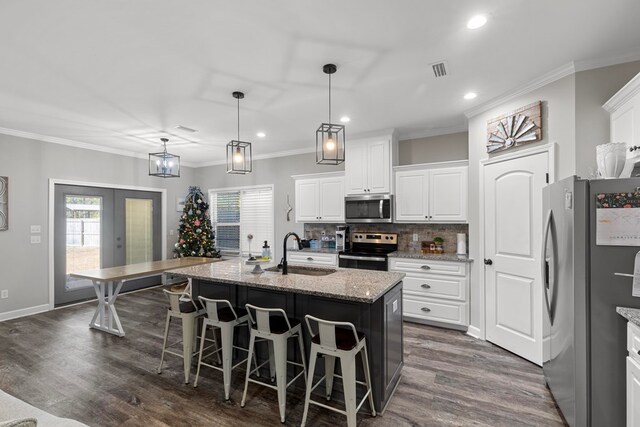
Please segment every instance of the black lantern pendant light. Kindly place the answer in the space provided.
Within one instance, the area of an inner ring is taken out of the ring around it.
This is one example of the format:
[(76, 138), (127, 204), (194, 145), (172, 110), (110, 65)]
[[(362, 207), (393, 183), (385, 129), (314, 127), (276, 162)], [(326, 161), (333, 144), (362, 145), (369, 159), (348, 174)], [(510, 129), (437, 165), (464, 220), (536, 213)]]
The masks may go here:
[(252, 172), (252, 162), (251, 143), (247, 142), (241, 141), (239, 136), (240, 124), (239, 100), (244, 98), (244, 93), (236, 91), (232, 94), (235, 99), (237, 99), (237, 104), (238, 120), (237, 118), (238, 127), (237, 140), (231, 140), (227, 145), (226, 160), (227, 158), (227, 173), (240, 174), (246, 174)]
[(331, 75), (337, 71), (336, 65), (332, 64), (327, 64), (323, 66), (323, 72), (329, 76), (329, 119), (327, 123), (322, 123), (316, 132), (316, 164), (324, 164), (336, 165), (345, 161), (345, 125), (331, 124)]
[(157, 153), (149, 153), (149, 175), (165, 178), (180, 177), (180, 156), (175, 155), (168, 153), (166, 148), (167, 138), (160, 138), (163, 143), (164, 151)]

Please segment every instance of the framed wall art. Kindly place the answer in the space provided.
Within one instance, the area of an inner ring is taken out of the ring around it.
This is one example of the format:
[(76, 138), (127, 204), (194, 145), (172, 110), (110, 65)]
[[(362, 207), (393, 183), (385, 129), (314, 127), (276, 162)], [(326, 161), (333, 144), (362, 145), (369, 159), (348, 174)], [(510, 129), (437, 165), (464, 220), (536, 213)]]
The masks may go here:
[(0, 231), (8, 230), (8, 177), (4, 177), (0, 176)]
[(541, 101), (539, 101), (518, 109), (512, 112), (495, 118), (488, 121), (487, 126), (487, 152), (491, 153), (508, 149), (541, 140), (542, 134)]

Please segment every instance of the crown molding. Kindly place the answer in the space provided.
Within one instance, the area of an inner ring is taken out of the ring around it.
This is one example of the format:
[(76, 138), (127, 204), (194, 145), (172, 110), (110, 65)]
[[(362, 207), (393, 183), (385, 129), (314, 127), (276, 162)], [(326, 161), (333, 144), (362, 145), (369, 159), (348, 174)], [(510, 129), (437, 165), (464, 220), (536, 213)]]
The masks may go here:
[(465, 115), (468, 119), (494, 108), (498, 107), (508, 101), (531, 92), (575, 73), (575, 66), (573, 61), (549, 72), (510, 92), (508, 92), (478, 106), (466, 111)]
[(615, 65), (631, 62), (638, 61), (640, 60), (640, 50), (633, 52), (604, 58), (575, 61), (575, 72), (579, 72)]
[(614, 112), (624, 104), (631, 99), (640, 92), (640, 72), (615, 94), (602, 106), (607, 112), (612, 113)]
[[(138, 153), (126, 150), (107, 147), (99, 145), (81, 142), (73, 140), (34, 133), (32, 132), (22, 131), (8, 128), (0, 127), (0, 134), (8, 135), (22, 138), (68, 146), (76, 148), (84, 149), (129, 157), (146, 160), (148, 160), (148, 154)], [(181, 166), (194, 167), (194, 163), (186, 162), (181, 159)]]
[(399, 132), (399, 139), (402, 143), (402, 141), (445, 135), (464, 132), (468, 132), (468, 126), (467, 123), (448, 127), (435, 128), (418, 130), (417, 131), (403, 132)]

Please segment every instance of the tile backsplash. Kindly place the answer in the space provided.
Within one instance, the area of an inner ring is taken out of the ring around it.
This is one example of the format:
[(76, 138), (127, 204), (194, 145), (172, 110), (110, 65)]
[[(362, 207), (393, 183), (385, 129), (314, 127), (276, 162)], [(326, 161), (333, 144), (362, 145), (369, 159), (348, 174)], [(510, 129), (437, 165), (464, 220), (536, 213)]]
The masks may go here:
[[(432, 241), (434, 237), (441, 237), (444, 241), (444, 253), (455, 253), (457, 248), (457, 233), (463, 233), (467, 235), (467, 248), (469, 247), (468, 238), (468, 224), (350, 224), (350, 231), (393, 233), (397, 233), (399, 250), (403, 251), (420, 250), (421, 241)], [(341, 224), (327, 224), (305, 223), (304, 228), (305, 239), (316, 239), (320, 240), (323, 232), (328, 236), (335, 236), (336, 227)], [(418, 234), (418, 241), (414, 243), (412, 239), (414, 233)]]

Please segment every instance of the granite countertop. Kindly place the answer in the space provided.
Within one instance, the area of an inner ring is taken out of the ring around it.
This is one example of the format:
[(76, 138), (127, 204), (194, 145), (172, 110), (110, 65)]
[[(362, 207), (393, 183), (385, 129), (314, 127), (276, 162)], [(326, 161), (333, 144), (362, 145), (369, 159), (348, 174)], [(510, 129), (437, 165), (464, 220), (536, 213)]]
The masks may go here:
[(636, 325), (636, 326), (640, 326), (640, 309), (631, 308), (623, 307), (617, 307), (616, 310), (618, 314), (619, 314), (630, 322)]
[(423, 259), (437, 261), (448, 261), (470, 263), (474, 261), (466, 255), (459, 255), (451, 253), (435, 254), (423, 254), (419, 252), (407, 251), (396, 251), (387, 255), (390, 257), (402, 258), (419, 259)]
[[(341, 268), (334, 269), (334, 273), (323, 276), (312, 276), (297, 274), (282, 275), (281, 272), (265, 272), (261, 274), (251, 274), (252, 266), (245, 265), (243, 260), (234, 259), (215, 263), (170, 270), (168, 273), (194, 278), (232, 284), (270, 289), (282, 291), (320, 296), (330, 298), (370, 303), (374, 302), (404, 278), (404, 273)], [(261, 266), (265, 268), (275, 265), (275, 262)], [(289, 268), (297, 264), (289, 263)], [(314, 267), (315, 270), (327, 270)]]
[(304, 252), (319, 253), (334, 254), (338, 254), (339, 252), (337, 249), (333, 248), (324, 248), (320, 249), (304, 248), (300, 250), (298, 249), (292, 249), (288, 248), (286, 252)]

